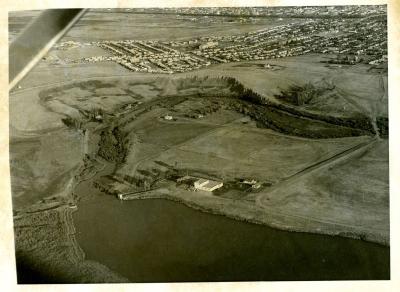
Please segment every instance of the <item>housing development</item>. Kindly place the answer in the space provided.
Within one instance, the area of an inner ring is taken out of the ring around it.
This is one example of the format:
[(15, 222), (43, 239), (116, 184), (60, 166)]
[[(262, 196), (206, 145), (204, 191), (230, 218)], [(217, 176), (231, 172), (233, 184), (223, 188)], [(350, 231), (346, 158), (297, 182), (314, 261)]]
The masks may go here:
[(161, 41), (151, 40), (147, 41), (123, 40), (83, 43), (69, 42), (62, 43), (57, 46), (63, 48), (78, 46), (98, 46), (109, 52), (109, 56), (95, 56), (69, 61), (79, 63), (90, 62), (113, 61), (133, 71), (156, 73), (173, 73), (190, 71), (216, 64), (249, 60), (262, 60), (302, 55), (311, 53), (334, 54), (346, 57), (346, 63), (364, 63), (377, 65), (387, 61), (387, 39), (386, 16), (380, 11), (376, 12), (372, 6), (359, 14), (355, 13), (359, 8), (338, 10), (338, 12), (350, 17), (341, 18), (307, 18), (302, 21), (294, 21), (294, 22), (243, 34), (227, 36), (212, 36), (195, 38), (181, 41)]

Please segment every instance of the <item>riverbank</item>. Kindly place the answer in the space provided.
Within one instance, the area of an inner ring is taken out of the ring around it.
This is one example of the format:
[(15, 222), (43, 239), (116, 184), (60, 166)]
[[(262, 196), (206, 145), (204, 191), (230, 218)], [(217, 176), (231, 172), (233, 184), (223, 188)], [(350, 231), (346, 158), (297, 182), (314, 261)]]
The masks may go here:
[(213, 281), (277, 281), (390, 279), (390, 257), (389, 248), (378, 244), (336, 236), (329, 236), (310, 233), (290, 232), (258, 224), (252, 224), (197, 210), (180, 203), (164, 199), (150, 199), (127, 201), (122, 202), (109, 195), (95, 196), (81, 202), (79, 211), (74, 213), (74, 222), (78, 231), (77, 236), (78, 241), (88, 258), (100, 262), (134, 282), (182, 282)]
[[(129, 280), (119, 275), (100, 263), (88, 260), (76, 240), (76, 231), (73, 220), (72, 215), (77, 209), (76, 201), (72, 191), (80, 181), (81, 175), (73, 176), (64, 192), (53, 195), (16, 213), (14, 217), (14, 227), (16, 256), (18, 277), (18, 283), (24, 284), (43, 283), (114, 283), (129, 282)], [(87, 175), (83, 165), (75, 172)]]
[(390, 246), (389, 237), (384, 234), (373, 232), (366, 228), (360, 228), (338, 224), (333, 222), (321, 221), (310, 218), (288, 214), (273, 210), (272, 208), (267, 210), (253, 203), (236, 200), (230, 200), (206, 194), (198, 194), (203, 192), (186, 191), (179, 188), (174, 188), (173, 190), (167, 189), (160, 189), (128, 196), (123, 200), (158, 199), (165, 199), (181, 203), (193, 209), (217, 215), (221, 215), (233, 219), (246, 222), (268, 226), (280, 230), (295, 232), (301, 232), (344, 237), (376, 243), (386, 246)]

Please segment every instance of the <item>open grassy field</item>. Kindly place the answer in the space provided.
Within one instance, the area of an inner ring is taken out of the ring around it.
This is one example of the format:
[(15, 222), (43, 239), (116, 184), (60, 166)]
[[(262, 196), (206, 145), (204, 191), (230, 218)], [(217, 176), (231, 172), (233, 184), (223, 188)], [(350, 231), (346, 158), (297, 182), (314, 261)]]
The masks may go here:
[[(133, 91), (129, 90), (128, 92), (116, 82), (110, 83), (106, 81), (102, 82), (96, 80), (92, 81), (88, 81), (80, 82), (76, 82), (56, 87), (46, 90), (42, 90), (39, 95), (42, 101), (49, 106), (55, 111), (57, 111), (56, 105), (63, 105), (66, 107), (80, 111), (89, 111), (93, 109), (100, 109), (106, 112), (113, 112), (117, 110), (119, 106), (124, 104), (135, 103), (140, 99), (142, 99), (140, 95), (136, 95)], [(64, 108), (60, 108), (62, 113), (66, 113)]]
[[(346, 66), (339, 68), (329, 68), (324, 62), (330, 57), (321, 55), (306, 55), (269, 60), (246, 62), (222, 64), (199, 70), (194, 72), (178, 74), (188, 76), (230, 76), (235, 78), (244, 85), (272, 101), (279, 102), (275, 97), (292, 85), (302, 85), (309, 83), (319, 86), (330, 86), (334, 87), (328, 94), (322, 95), (308, 104), (301, 107), (305, 110), (340, 116), (352, 116), (356, 114), (378, 115), (387, 116), (387, 76), (369, 71), (370, 66), (366, 65)], [(279, 66), (280, 70), (272, 70), (264, 68), (264, 64), (269, 64)], [(379, 104), (378, 110), (375, 108)]]
[[(210, 31), (215, 35), (226, 35), (239, 34), (264, 28), (293, 22), (302, 21), (298, 19), (284, 19), (279, 21), (269, 18), (260, 18), (250, 22), (240, 22), (234, 17), (214, 17), (213, 20), (202, 21), (203, 17), (199, 17), (196, 21), (195, 17), (182, 17), (175, 15), (149, 14), (137, 14), (129, 12), (122, 12), (118, 13), (95, 11), (89, 11), (68, 33), (63, 40), (82, 40), (89, 41), (130, 39), (143, 40), (177, 40), (210, 35)], [(124, 22), (123, 26), (119, 25)]]
[[(221, 109), (200, 119), (186, 118), (184, 113), (191, 110), (200, 107), (200, 100), (204, 108), (211, 101), (197, 98), (190, 98), (177, 104), (171, 108), (157, 108), (143, 114), (123, 127), (122, 131), (127, 133), (129, 140), (135, 142), (128, 154), (126, 163), (117, 172), (121, 175), (125, 174), (133, 175), (137, 169), (152, 169), (154, 161), (162, 161), (170, 165), (175, 165), (179, 168), (208, 172), (227, 179), (231, 179), (239, 177), (248, 177), (275, 182), (292, 175), (309, 166), (363, 142), (368, 141), (369, 137), (360, 137), (336, 139), (305, 139), (280, 134), (270, 130), (256, 127), (254, 123), (250, 123), (245, 115), (233, 111)], [(176, 121), (165, 121), (162, 117), (170, 113), (175, 117)]]
[(48, 58), (58, 59), (62, 61), (63, 60), (73, 60), (92, 57), (101, 56), (110, 56), (109, 52), (102, 49), (96, 46), (78, 46), (80, 47), (76, 47), (70, 48), (66, 50), (58, 50), (54, 49), (50, 51), (47, 57)]
[[(11, 95), (9, 100), (10, 116), (10, 128), (17, 131), (30, 132), (60, 128), (62, 125), (61, 119), (62, 115), (47, 110), (40, 102), (39, 93), (38, 89), (34, 90), (24, 91)], [(11, 130), (11, 136), (15, 135)]]
[(20, 83), (21, 89), (15, 88), (13, 89), (15, 92), (41, 86), (46, 87), (53, 85), (61, 84), (74, 81), (81, 81), (86, 79), (99, 78), (115, 78), (115, 76), (122, 76), (127, 75), (132, 76), (130, 71), (119, 65), (113, 62), (105, 62), (93, 64), (94, 63), (80, 64), (56, 64), (52, 65), (47, 61), (42, 60), (37, 65), (29, 74), (29, 78), (24, 78)]
[(301, 178), (286, 182), (269, 193), (260, 194), (259, 201), (265, 206), (290, 214), (326, 221), (345, 226), (356, 226), (363, 230), (364, 235), (370, 233), (389, 239), (389, 201), (388, 160), (388, 146), (387, 139), (375, 142), (368, 147), (357, 152), (347, 159), (341, 161), (305, 175)]
[(45, 135), (28, 138), (11, 139), (10, 150), (11, 183), (13, 195), (13, 202), (15, 210), (26, 207), (48, 196), (64, 192), (66, 186), (74, 176), (77, 168), (80, 164), (82, 160), (82, 138), (77, 132), (67, 129), (52, 132)]
[(66, 115), (76, 115), (72, 108), (62, 107), (55, 105), (44, 105), (40, 98), (40, 87), (28, 90), (24, 90), (11, 94), (9, 99), (10, 121), (10, 158), (11, 180), (14, 210), (26, 208), (46, 197), (58, 194), (65, 195), (69, 191), (67, 187), (70, 183), (82, 161), (82, 145), (83, 136), (76, 131), (67, 128), (61, 120)]
[(52, 111), (51, 106), (47, 107), (42, 104), (39, 95), (41, 89), (35, 88), (10, 95), (9, 103), (10, 115), (10, 157), (11, 179), (14, 209), (18, 210), (29, 206), (46, 197), (57, 194), (64, 194), (66, 187), (70, 182), (82, 160), (82, 136), (77, 132), (67, 128), (60, 120), (67, 114), (74, 115), (71, 109), (63, 107), (57, 109), (57, 111)]
[(363, 137), (355, 138), (324, 140), (306, 140), (280, 135), (268, 130), (230, 125), (191, 140), (175, 149), (163, 152), (159, 159), (168, 163), (178, 159), (182, 168), (200, 169), (205, 172), (217, 173), (227, 179), (237, 178), (254, 178), (258, 180), (276, 182), (297, 172), (313, 164), (368, 139)]
[[(175, 74), (173, 78), (183, 78), (197, 76), (203, 77), (205, 76), (214, 77), (229, 76), (235, 78), (245, 86), (260, 94), (269, 100), (280, 103), (276, 96), (293, 85), (303, 86), (308, 83), (321, 87), (327, 87), (331, 88), (307, 104), (297, 107), (302, 110), (322, 114), (327, 114), (342, 117), (351, 117), (357, 115), (365, 115), (373, 118), (381, 116), (387, 117), (387, 74), (382, 74), (371, 71), (369, 65), (358, 65), (339, 68), (331, 68), (324, 63), (329, 57), (318, 55), (302, 56), (260, 61), (234, 63), (214, 65), (194, 72)], [(67, 76), (69, 81), (96, 78), (113, 79), (113, 76), (118, 76), (123, 79), (128, 78), (159, 78), (166, 79), (164, 75), (131, 72), (117, 64), (110, 62), (79, 64), (63, 64), (49, 65), (49, 61), (43, 61), (29, 74), (33, 77), (21, 82), (22, 89), (52, 83), (56, 84), (64, 82)], [(266, 63), (279, 66), (280, 70), (272, 70), (264, 68)], [(59, 51), (52, 51), (49, 55), (58, 55)], [(164, 83), (163, 90), (168, 90), (168, 86)]]
[[(243, 21), (237, 17), (231, 17), (225, 16), (217, 17), (193, 16), (153, 14), (140, 14), (121, 10), (103, 11), (89, 10), (74, 26), (64, 37), (65, 42), (69, 40), (90, 42), (90, 41), (113, 40), (129, 39), (144, 40), (174, 40), (187, 39), (195, 37), (209, 36), (211, 30), (213, 35), (220, 36), (239, 34), (290, 23), (302, 22), (304, 20), (297, 18), (294, 19), (290, 18), (279, 19), (273, 18), (253, 18), (247, 21)], [(9, 32), (10, 30), (10, 40), (18, 33), (35, 17), (41, 12), (39, 11), (19, 11), (10, 13)]]
[[(253, 178), (258, 180), (275, 182), (294, 174), (300, 170), (369, 139), (365, 137), (319, 140), (304, 139), (281, 135), (269, 130), (232, 124), (208, 126), (206, 127), (196, 123), (178, 124), (160, 124), (154, 121), (149, 128), (138, 128), (138, 135), (143, 138), (144, 149), (155, 144), (159, 146), (159, 154), (152, 152), (149, 159), (145, 160), (146, 156), (136, 152), (132, 158), (128, 155), (128, 161), (124, 169), (129, 175), (134, 169), (135, 161), (140, 161), (140, 167), (145, 169), (153, 167), (152, 161), (162, 161), (170, 165), (177, 163), (178, 168), (187, 169), (214, 174), (218, 177), (223, 177), (228, 180), (236, 178)], [(141, 146), (135, 145), (136, 150)]]

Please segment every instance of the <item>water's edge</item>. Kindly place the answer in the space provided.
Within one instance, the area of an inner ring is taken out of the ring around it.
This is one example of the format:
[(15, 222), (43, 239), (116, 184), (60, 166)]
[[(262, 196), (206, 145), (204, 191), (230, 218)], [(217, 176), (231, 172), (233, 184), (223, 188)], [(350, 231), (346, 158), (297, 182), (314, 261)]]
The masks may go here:
[[(80, 182), (78, 174), (71, 179), (69, 184), (70, 188), (61, 194), (56, 194), (57, 202), (47, 203), (38, 203), (28, 208), (28, 210), (22, 210), (13, 217), (18, 280), (18, 283), (24, 284), (35, 283), (125, 283), (130, 281), (128, 279), (111, 270), (101, 263), (85, 259), (86, 255), (76, 239), (76, 229), (72, 214), (77, 211), (76, 200), (73, 195), (73, 190)], [(79, 174), (82, 170), (82, 165), (77, 172)], [(23, 271), (28, 271), (31, 275), (27, 275)]]

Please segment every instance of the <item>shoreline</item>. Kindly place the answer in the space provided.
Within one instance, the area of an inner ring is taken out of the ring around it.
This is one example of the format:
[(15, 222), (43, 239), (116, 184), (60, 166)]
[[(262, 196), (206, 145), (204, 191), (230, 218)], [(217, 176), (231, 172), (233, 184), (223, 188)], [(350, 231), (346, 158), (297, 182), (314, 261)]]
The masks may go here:
[[(183, 198), (179, 196), (171, 194), (164, 194), (153, 192), (148, 192), (150, 193), (137, 195), (123, 200), (135, 200), (158, 199), (162, 199), (176, 202), (198, 211), (215, 215), (223, 216), (230, 219), (253, 224), (261, 225), (281, 231), (307, 233), (331, 236), (337, 236), (356, 240), (360, 240), (369, 243), (381, 245), (385, 247), (390, 247), (389, 239), (387, 239), (383, 236), (370, 233), (365, 234), (364, 236), (359, 234), (356, 230), (350, 231), (336, 231), (327, 229), (323, 229), (319, 227), (314, 229), (301, 226), (301, 223), (296, 225), (292, 224), (285, 225), (277, 220), (280, 216), (282, 218), (286, 216), (278, 213), (268, 216), (260, 216), (256, 206), (247, 206), (247, 208), (243, 208), (243, 204), (240, 208), (245, 209), (245, 212), (237, 212), (230, 206), (223, 208), (218, 208), (217, 205), (205, 204), (198, 201)], [(333, 227), (335, 223), (331, 223), (324, 227), (330, 226)], [(299, 215), (297, 218), (301, 218)]]
[(73, 191), (77, 185), (81, 182), (80, 177), (85, 168), (81, 165), (70, 180), (66, 191), (50, 196), (56, 198), (56, 202), (48, 202), (44, 201), (36, 203), (25, 210), (18, 211), (17, 215), (13, 215), (14, 227), (15, 244), (17, 267), (20, 269), (27, 269), (33, 273), (34, 277), (19, 274), (18, 283), (22, 284), (47, 283), (126, 283), (131, 281), (110, 269), (106, 266), (98, 262), (86, 259), (85, 253), (80, 246), (76, 238), (76, 229), (72, 214), (78, 210), (77, 204), (77, 199), (73, 195)]
[[(14, 219), (14, 228), (16, 236), (16, 246), (17, 264), (18, 270), (28, 269), (33, 272), (34, 278), (28, 278), (33, 276), (18, 274), (18, 284), (49, 283), (124, 283), (130, 281), (98, 262), (87, 260), (84, 252), (81, 248), (75, 237), (76, 231), (72, 216), (73, 210), (69, 207), (64, 205), (50, 211), (41, 211), (37, 213), (22, 215)], [(43, 220), (39, 226), (21, 223), (27, 221), (38, 221)], [(35, 247), (31, 248), (32, 241), (35, 241)], [(45, 221), (43, 217), (49, 217)], [(52, 227), (49, 231), (48, 225)]]

